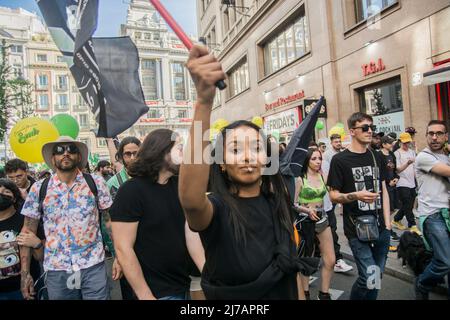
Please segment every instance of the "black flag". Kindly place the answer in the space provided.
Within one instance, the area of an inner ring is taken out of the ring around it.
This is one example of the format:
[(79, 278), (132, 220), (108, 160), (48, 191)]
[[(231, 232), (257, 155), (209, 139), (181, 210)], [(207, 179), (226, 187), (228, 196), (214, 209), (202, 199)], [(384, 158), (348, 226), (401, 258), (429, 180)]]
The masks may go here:
[(294, 131), (293, 135), (280, 160), (280, 170), (282, 174), (286, 176), (299, 177), (307, 154), (309, 144), (312, 138), (317, 120), (324, 100), (322, 95), (319, 100), (309, 114), (302, 122), (298, 128)]
[(129, 37), (91, 39), (97, 27), (98, 0), (38, 0), (38, 4), (51, 34), (56, 44), (65, 57), (80, 92), (84, 99), (90, 107), (99, 125), (97, 137), (114, 137), (129, 128), (143, 115), (148, 112), (148, 108), (145, 104), (138, 73), (139, 61), (137, 49)]

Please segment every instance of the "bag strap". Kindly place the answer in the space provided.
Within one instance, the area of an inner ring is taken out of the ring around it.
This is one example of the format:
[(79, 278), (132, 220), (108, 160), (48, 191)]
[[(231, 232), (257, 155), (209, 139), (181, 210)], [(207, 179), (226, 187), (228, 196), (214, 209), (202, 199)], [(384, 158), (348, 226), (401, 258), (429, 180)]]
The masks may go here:
[(119, 185), (119, 186), (123, 185), (124, 182), (120, 173), (119, 171), (116, 175)]
[[(372, 157), (374, 164), (375, 171), (378, 172), (377, 184), (380, 183), (381, 179), (381, 173), (377, 164), (377, 162), (374, 154), (372, 150), (370, 149), (368, 149), (372, 156)], [(375, 202), (375, 209), (377, 217), (378, 219), (379, 215), (377, 201), (376, 199)], [(382, 185), (379, 185), (379, 189), (382, 193)]]
[(44, 179), (42, 183), (40, 188), (39, 193), (38, 204), (39, 202), (38, 210), (42, 216), (43, 214), (43, 203), (46, 197), (48, 186), (49, 182), (51, 177), (46, 177), (48, 178)]

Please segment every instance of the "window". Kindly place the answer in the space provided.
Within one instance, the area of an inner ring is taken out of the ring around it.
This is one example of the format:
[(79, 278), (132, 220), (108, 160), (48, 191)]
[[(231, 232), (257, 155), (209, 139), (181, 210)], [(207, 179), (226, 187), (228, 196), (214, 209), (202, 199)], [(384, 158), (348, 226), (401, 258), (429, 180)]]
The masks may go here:
[(158, 33), (153, 33), (153, 40), (158, 41), (160, 40), (160, 34)]
[(60, 94), (58, 95), (57, 96), (57, 108), (60, 109), (67, 109), (69, 105), (68, 100), (68, 96), (65, 94)]
[(62, 56), (57, 56), (57, 62), (59, 63), (63, 63), (64, 61), (64, 57)]
[(171, 66), (172, 74), (172, 84), (174, 96), (175, 101), (176, 100), (186, 100), (185, 75), (183, 63), (179, 62), (172, 62)]
[(379, 13), (384, 9), (398, 2), (398, 0), (355, 0), (355, 10), (357, 23), (367, 19), (368, 18)]
[(140, 32), (135, 32), (135, 39), (137, 40), (141, 40), (142, 37), (142, 33)]
[(84, 99), (81, 95), (82, 94), (77, 94), (76, 97), (76, 104), (79, 106), (86, 106), (86, 103)]
[(144, 91), (145, 100), (156, 100), (159, 98), (158, 93), (157, 65), (157, 61), (154, 59), (143, 59), (141, 65), (142, 85), (143, 93)]
[(47, 62), (47, 55), (45, 54), (37, 54), (36, 59), (37, 62)]
[(249, 70), (248, 65), (247, 58), (246, 56), (238, 62), (227, 74), (229, 81), (229, 88), (228, 93), (230, 98), (233, 97), (249, 88)]
[(86, 114), (80, 114), (79, 117), (79, 123), (80, 127), (86, 129), (84, 128), (88, 128), (89, 125), (88, 120), (88, 115)]
[(377, 116), (387, 114), (403, 111), (402, 92), (400, 77), (398, 77), (391, 80), (360, 89), (359, 95), (362, 112), (366, 113), (373, 116)]
[(101, 138), (97, 138), (97, 147), (101, 148), (103, 147), (107, 147), (107, 144), (105, 139)]
[(67, 90), (68, 86), (67, 80), (67, 76), (65, 75), (58, 75), (57, 78), (57, 89), (63, 90)]
[(43, 74), (39, 75), (38, 76), (38, 88), (41, 89), (47, 89), (48, 85), (48, 76)]
[(182, 109), (183, 110), (178, 110), (178, 114), (177, 116), (179, 119), (184, 118), (188, 118), (188, 110)]
[(264, 74), (267, 75), (271, 74), (284, 67), (290, 63), (300, 58), (310, 51), (309, 42), (308, 22), (304, 10), (303, 6), (296, 19), (290, 22), (261, 45), (264, 56)]
[(22, 66), (20, 65), (15, 64), (12, 66), (13, 70), (14, 77), (18, 78), (21, 77), (22, 77), (23, 73)]
[(13, 53), (23, 53), (23, 46), (21, 45), (11, 45), (10, 47), (10, 51)]
[(152, 38), (151, 33), (145, 33), (144, 36), (145, 40), (151, 40)]
[(150, 109), (148, 113), (147, 118), (152, 119), (156, 119), (161, 118), (161, 115), (160, 110), (156, 109)]
[(38, 96), (38, 109), (41, 110), (48, 110), (49, 105), (49, 101), (48, 96), (47, 94), (41, 94), (39, 95)]

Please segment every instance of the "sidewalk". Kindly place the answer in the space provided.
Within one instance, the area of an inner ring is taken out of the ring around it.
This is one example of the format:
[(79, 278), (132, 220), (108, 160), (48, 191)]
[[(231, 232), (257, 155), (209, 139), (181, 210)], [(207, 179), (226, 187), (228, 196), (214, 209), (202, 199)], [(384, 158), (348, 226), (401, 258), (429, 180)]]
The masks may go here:
[[(411, 269), (407, 265), (404, 269), (402, 266), (402, 260), (397, 258), (397, 252), (389, 252), (388, 257), (385, 268), (385, 273), (389, 275), (407, 282), (411, 283), (412, 286), (415, 280), (415, 276)], [(341, 246), (341, 252), (345, 259), (349, 260), (354, 261), (354, 259), (350, 248), (348, 244), (348, 241), (344, 234), (343, 227), (343, 216), (341, 215), (342, 209), (336, 206), (337, 229), (337, 233), (339, 237), (339, 243)], [(432, 291), (439, 294), (447, 295), (447, 285), (437, 287)], [(404, 231), (393, 229), (400, 237)], [(397, 241), (392, 241), (391, 244), (397, 246), (399, 242)]]

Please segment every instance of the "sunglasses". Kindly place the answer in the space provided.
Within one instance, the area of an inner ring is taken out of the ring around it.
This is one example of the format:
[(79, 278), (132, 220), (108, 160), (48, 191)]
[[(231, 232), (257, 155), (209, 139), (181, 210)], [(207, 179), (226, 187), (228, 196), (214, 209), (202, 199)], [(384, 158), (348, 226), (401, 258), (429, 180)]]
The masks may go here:
[(78, 154), (79, 152), (79, 150), (77, 146), (72, 144), (71, 145), (61, 146), (63, 145), (58, 145), (53, 148), (53, 155), (63, 155), (66, 151), (70, 154)]
[(124, 155), (122, 156), (129, 158), (133, 157), (132, 156), (136, 157), (137, 153), (138, 152), (126, 152), (122, 154)]
[(370, 128), (372, 132), (376, 132), (377, 127), (375, 126), (377, 125), (370, 125), (366, 124), (358, 127), (354, 127), (351, 129), (362, 129), (363, 132), (368, 132)]

